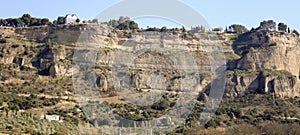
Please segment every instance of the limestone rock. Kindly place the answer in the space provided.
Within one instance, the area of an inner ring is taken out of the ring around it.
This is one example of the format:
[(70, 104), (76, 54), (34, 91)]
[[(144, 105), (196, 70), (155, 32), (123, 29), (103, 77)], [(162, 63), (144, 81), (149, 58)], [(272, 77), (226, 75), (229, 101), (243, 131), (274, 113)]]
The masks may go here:
[(56, 62), (51, 65), (49, 69), (49, 75), (53, 77), (57, 77), (70, 76), (74, 73), (73, 72), (72, 66), (70, 62), (66, 60), (67, 61), (62, 61)]

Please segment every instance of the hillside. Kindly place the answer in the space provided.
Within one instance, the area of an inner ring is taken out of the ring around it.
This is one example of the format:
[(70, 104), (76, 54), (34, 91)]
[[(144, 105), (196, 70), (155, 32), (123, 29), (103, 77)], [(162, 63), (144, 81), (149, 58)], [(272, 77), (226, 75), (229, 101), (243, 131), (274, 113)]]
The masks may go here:
[[(181, 29), (172, 29), (163, 31), (161, 36), (158, 31), (134, 30), (120, 30), (112, 29), (105, 25), (99, 25), (88, 26), (84, 24), (76, 25), (43, 26), (35, 27), (0, 27), (0, 115), (0, 130), (4, 133), (18, 132), (32, 134), (36, 133), (47, 134), (61, 133), (68, 134), (100, 133), (103, 129), (97, 129), (98, 125), (106, 127), (119, 125), (130, 126), (130, 122), (118, 121), (110, 116), (94, 116), (93, 111), (86, 108), (92, 108), (95, 103), (105, 104), (110, 107), (110, 111), (130, 120), (138, 121), (149, 120), (163, 116), (175, 105), (179, 104), (177, 98), (188, 88), (196, 89), (190, 95), (195, 97), (195, 107), (183, 126), (176, 128), (173, 133), (184, 133), (189, 134), (196, 129), (195, 120), (204, 111), (208, 111), (203, 109), (208, 99), (212, 81), (216, 77), (212, 71), (213, 67), (211, 63), (210, 53), (206, 49), (216, 44), (214, 49), (221, 50), (222, 58), (227, 66), (224, 98), (213, 119), (206, 124), (204, 129), (198, 129), (208, 132), (232, 133), (240, 129), (239, 124), (257, 130), (256, 134), (265, 128), (266, 133), (272, 134), (268, 123), (274, 124), (284, 130), (289, 123), (296, 129), (300, 121), (299, 111), (300, 69), (298, 54), (300, 53), (300, 39), (296, 35), (285, 32), (253, 30), (239, 35), (226, 33), (208, 32), (193, 34), (189, 31), (185, 31)], [(93, 70), (91, 75), (95, 76), (93, 82), (97, 89), (96, 93), (101, 93), (102, 100), (97, 100), (98, 96), (78, 93), (75, 83), (82, 81), (82, 88), (91, 88), (82, 80), (76, 80), (76, 76), (83, 76), (91, 80), (90, 74), (82, 73), (75, 63), (79, 60), (90, 62), (90, 55), (76, 55), (76, 52), (84, 52), (93, 54), (95, 47), (97, 52), (92, 61)], [(183, 50), (188, 52), (198, 66), (195, 75), (185, 75), (177, 69), (179, 64), (174, 62), (176, 55), (163, 52), (163, 50)], [(140, 93), (146, 95), (151, 91), (161, 93), (160, 89), (168, 91), (161, 98), (157, 97), (153, 105), (138, 106), (125, 102), (138, 103), (148, 100), (148, 96), (138, 97)], [(118, 80), (118, 87), (113, 80), (116, 63), (116, 59), (121, 66), (129, 67), (127, 71), (118, 72), (117, 77), (127, 77), (131, 79)], [(39, 118), (44, 114), (51, 115), (60, 115), (62, 122), (48, 122)], [(123, 52), (134, 51), (138, 56), (131, 63), (127, 63), (129, 58), (119, 57)], [(132, 87), (135, 94), (129, 93), (119, 93), (121, 89), (128, 89), (124, 86)], [(183, 84), (185, 78), (197, 81), (190, 84)], [(143, 123), (138, 123), (137, 126), (143, 128)], [(227, 130), (213, 129), (209, 128), (219, 128)], [(161, 75), (164, 80), (159, 80)], [(148, 48), (156, 48), (154, 51)], [(294, 133), (300, 133), (297, 129)], [(135, 50), (142, 50), (142, 53)], [(82, 97), (86, 102), (81, 101)]]

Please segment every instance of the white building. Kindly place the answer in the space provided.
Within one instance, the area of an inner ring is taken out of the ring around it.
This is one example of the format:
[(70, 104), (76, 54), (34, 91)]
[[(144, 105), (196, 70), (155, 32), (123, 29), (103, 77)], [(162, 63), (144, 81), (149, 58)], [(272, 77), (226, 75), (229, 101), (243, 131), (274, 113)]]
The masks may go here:
[(67, 14), (65, 18), (65, 23), (68, 24), (73, 24), (77, 23), (76, 20), (79, 19), (75, 14)]
[(59, 121), (60, 117), (57, 115), (45, 115), (47, 116), (43, 115), (39, 118), (41, 119), (45, 119), (49, 121), (49, 122), (54, 121)]

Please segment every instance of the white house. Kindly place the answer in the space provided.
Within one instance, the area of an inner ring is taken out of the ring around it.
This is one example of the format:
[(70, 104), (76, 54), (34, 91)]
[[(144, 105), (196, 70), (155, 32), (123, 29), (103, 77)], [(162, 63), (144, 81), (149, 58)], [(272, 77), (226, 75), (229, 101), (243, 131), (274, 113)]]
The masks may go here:
[(75, 14), (67, 14), (65, 17), (65, 23), (68, 24), (73, 24), (77, 23), (76, 20), (79, 19)]
[(45, 119), (49, 121), (49, 122), (54, 121), (59, 121), (59, 119), (60, 119), (58, 115), (45, 115), (47, 116), (43, 115), (39, 118), (41, 119)]

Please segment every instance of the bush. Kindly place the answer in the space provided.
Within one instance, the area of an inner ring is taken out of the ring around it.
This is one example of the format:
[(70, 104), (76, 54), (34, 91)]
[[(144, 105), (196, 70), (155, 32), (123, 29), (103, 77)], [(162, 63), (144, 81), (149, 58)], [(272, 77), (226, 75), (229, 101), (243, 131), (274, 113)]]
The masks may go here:
[(221, 124), (221, 120), (217, 118), (213, 119), (210, 120), (210, 121), (206, 123), (204, 127), (207, 128), (216, 128), (220, 126)]
[(14, 44), (13, 46), (12, 44), (12, 48), (18, 48), (20, 46), (18, 44)]
[(41, 100), (44, 100), (43, 105), (46, 106), (53, 106), (57, 104), (59, 101), (60, 103), (60, 99), (55, 98), (51, 99), (41, 98)]
[(157, 110), (166, 110), (170, 105), (170, 104), (167, 100), (163, 99), (161, 101), (156, 103), (151, 106), (152, 109)]
[(5, 44), (3, 43), (7, 43), (7, 40), (2, 38), (1, 40), (0, 38), (0, 43)]

